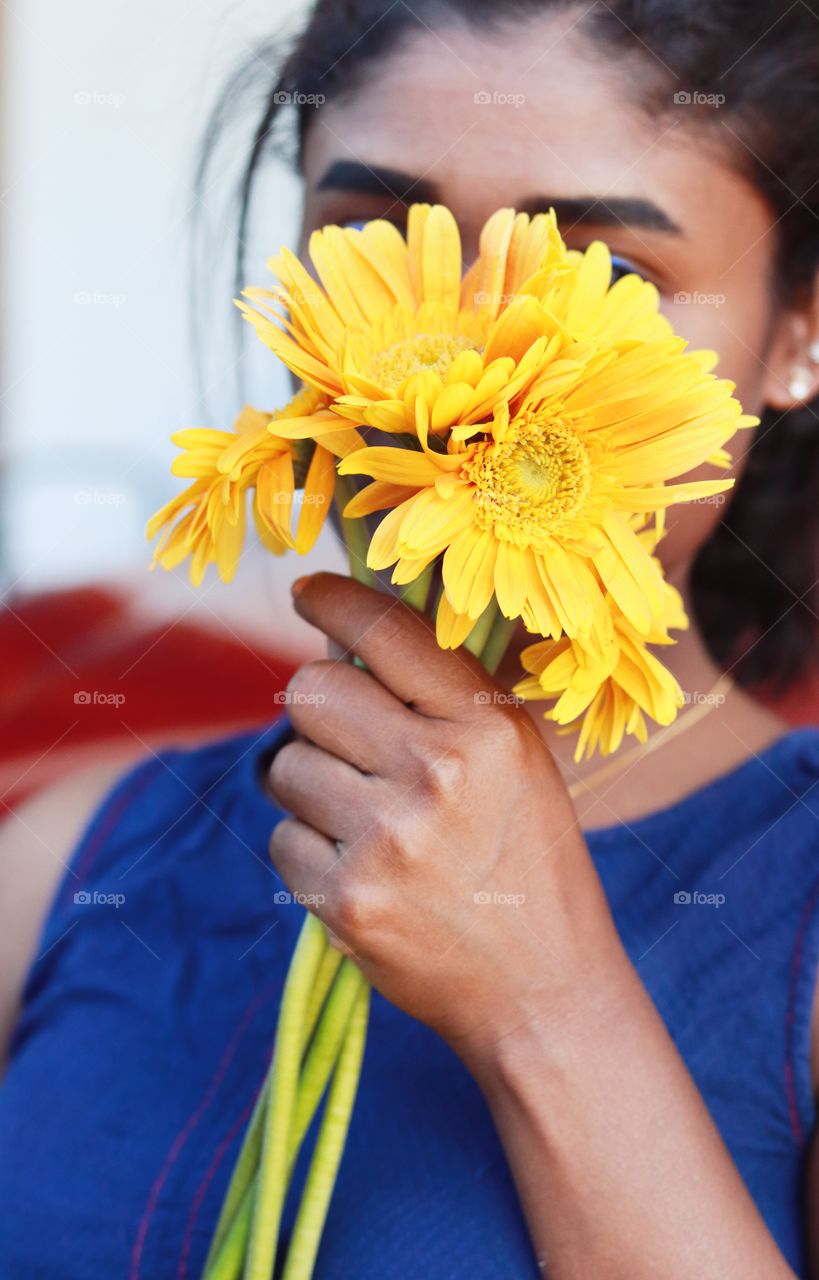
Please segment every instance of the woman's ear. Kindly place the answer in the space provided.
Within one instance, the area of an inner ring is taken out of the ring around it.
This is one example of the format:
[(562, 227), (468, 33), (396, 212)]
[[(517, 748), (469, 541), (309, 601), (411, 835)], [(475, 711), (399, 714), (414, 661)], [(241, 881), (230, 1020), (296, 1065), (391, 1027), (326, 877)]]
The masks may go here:
[(803, 308), (783, 312), (766, 359), (763, 391), (765, 403), (775, 410), (786, 412), (810, 402), (819, 395), (819, 280), (812, 297)]

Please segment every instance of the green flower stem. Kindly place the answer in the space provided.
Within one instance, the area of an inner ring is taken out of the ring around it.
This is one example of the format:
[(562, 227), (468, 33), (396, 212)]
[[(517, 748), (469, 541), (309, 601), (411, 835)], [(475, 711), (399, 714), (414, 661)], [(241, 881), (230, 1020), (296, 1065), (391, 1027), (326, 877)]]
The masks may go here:
[[(222, 1206), (203, 1272), (204, 1280), (213, 1280), (217, 1277), (227, 1276), (231, 1273), (220, 1268), (224, 1265), (222, 1257), (223, 1247), (229, 1234), (234, 1233), (236, 1215), (240, 1205), (244, 1206), (244, 1202), (254, 1183), (261, 1150), (270, 1080), (269, 1071), (261, 1088)], [(243, 1259), (243, 1252), (239, 1260), (240, 1267)], [(246, 1222), (249, 1229), (249, 1215)], [(248, 1202), (252, 1208), (252, 1199)]]
[(341, 952), (328, 945), (322, 958), (306, 1009), (302, 1050), (306, 1049), (323, 1009), (325, 1001), (335, 982), (336, 976), (344, 958)]
[(325, 1111), (290, 1243), (282, 1280), (310, 1280), (347, 1135), (359, 1079), (365, 1042), (370, 993), (370, 987), (366, 984), (357, 997), (328, 1097)]
[(477, 620), (463, 645), (464, 649), (480, 659), (499, 612), (497, 604), (494, 597)]
[(334, 496), (342, 527), (342, 532), (348, 553), (351, 576), (358, 581), (371, 586), (377, 586), (376, 574), (367, 566), (367, 560), (370, 538), (365, 518), (348, 519), (342, 515), (345, 505), (355, 496), (356, 490), (351, 477), (336, 475)]
[(289, 1178), (302, 1142), (317, 1109), (344, 1042), (353, 1007), (366, 983), (362, 974), (352, 961), (345, 959), (332, 986), (316, 1032), (304, 1062), (299, 1081), (298, 1092), (289, 1140)]
[(399, 592), (401, 600), (421, 612), (425, 612), (434, 568), (434, 561), (412, 582), (406, 585)]
[(508, 619), (498, 611), (479, 655), (482, 664), (489, 674), (494, 675), (517, 628), (519, 619)]
[(301, 931), (285, 984), (278, 1022), (270, 1087), (244, 1280), (270, 1280), (276, 1251), (281, 1216), (287, 1185), (287, 1162), (289, 1138), (300, 1070), (306, 1009), (327, 943), (326, 929), (314, 915), (308, 914)]
[(245, 1190), (237, 1211), (218, 1248), (215, 1250), (213, 1260), (209, 1261), (204, 1276), (204, 1280), (240, 1280), (246, 1255), (246, 1248), (252, 1220), (256, 1185), (256, 1175), (254, 1171), (251, 1181)]
[[(260, 1091), (223, 1203), (203, 1272), (207, 1280), (223, 1275), (222, 1271), (213, 1269), (216, 1258), (224, 1266), (221, 1255), (223, 1243), (229, 1231), (234, 1232), (237, 1207), (241, 1204), (240, 1212), (244, 1211), (247, 1191), (254, 1185), (262, 1142), (264, 1120), (272, 1070), (272, 1063)], [(323, 1005), (343, 958), (340, 952), (327, 946), (322, 957), (305, 1015), (302, 1045), (303, 1051), (313, 1032)], [(252, 1206), (252, 1197), (248, 1203)]]
[[(365, 983), (363, 976), (352, 962), (343, 958), (340, 952), (327, 947), (310, 997), (317, 1014), (313, 1017), (308, 1006), (306, 1023), (311, 1034), (319, 1011), (321, 1017), (301, 1070), (289, 1141), (288, 1182), (303, 1138), (312, 1121), (341, 1050), (353, 1006)], [(233, 1176), (204, 1272), (205, 1280), (235, 1280), (240, 1275), (252, 1213), (262, 1132), (260, 1119), (264, 1114), (264, 1103), (269, 1087), (270, 1077), (268, 1073)], [(317, 995), (323, 982), (325, 995), (331, 989), (325, 1004), (323, 995)], [(332, 967), (326, 963), (328, 956), (336, 958)], [(240, 1168), (249, 1170), (247, 1176), (241, 1177)]]

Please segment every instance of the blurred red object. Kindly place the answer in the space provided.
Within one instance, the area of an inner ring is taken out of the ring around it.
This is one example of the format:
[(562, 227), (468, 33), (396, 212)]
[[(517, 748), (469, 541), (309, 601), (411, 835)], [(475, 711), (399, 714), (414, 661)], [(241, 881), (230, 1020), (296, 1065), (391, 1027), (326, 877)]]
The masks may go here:
[(74, 769), (105, 761), (124, 763), (169, 742), (192, 742), (272, 720), (283, 709), (276, 696), (285, 687), (298, 662), (291, 653), (285, 656), (228, 632), (223, 635), (185, 620), (142, 620), (115, 591), (91, 587), (26, 597), (3, 605), (0, 618), (0, 815), (33, 791)]
[[(183, 619), (160, 622), (141, 619), (125, 596), (104, 588), (89, 587), (22, 598), (0, 609), (0, 815), (33, 791), (75, 769), (105, 761), (124, 764), (167, 743), (190, 743), (271, 721), (282, 710), (279, 695), (299, 662), (294, 654), (265, 649), (227, 629), (223, 635)], [(793, 725), (819, 722), (819, 674), (815, 674), (781, 700), (766, 699)]]

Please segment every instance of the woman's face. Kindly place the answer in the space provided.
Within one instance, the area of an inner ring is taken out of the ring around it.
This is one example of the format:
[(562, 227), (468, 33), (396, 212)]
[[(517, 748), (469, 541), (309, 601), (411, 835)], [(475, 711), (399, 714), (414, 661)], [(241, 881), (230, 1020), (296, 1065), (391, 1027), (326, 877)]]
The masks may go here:
[[(655, 75), (650, 53), (612, 63), (579, 33), (577, 16), (562, 12), (501, 35), (450, 26), (409, 38), (397, 51), (357, 77), (355, 91), (322, 107), (309, 131), (305, 151), (306, 200), (303, 235), (324, 224), (385, 217), (401, 225), (408, 204), (419, 201), (442, 202), (452, 209), (462, 229), (466, 264), (476, 255), (480, 227), (496, 208), (507, 205), (530, 213), (554, 207), (567, 245), (580, 250), (597, 238), (607, 241), (620, 272), (636, 270), (660, 289), (663, 311), (693, 347), (714, 348), (720, 355), (719, 372), (737, 383), (737, 394), (748, 412), (758, 413), (766, 402), (780, 402), (789, 376), (784, 326), (773, 313), (772, 265), (775, 251), (775, 218), (755, 188), (737, 173), (712, 139), (709, 146), (691, 125), (692, 108), (669, 93), (669, 112), (651, 119), (635, 100), (634, 88)], [(685, 565), (722, 513), (718, 501), (673, 508), (662, 556), (669, 570)], [(751, 436), (742, 431), (730, 445), (738, 464)], [(726, 146), (740, 147), (730, 122), (717, 123)]]

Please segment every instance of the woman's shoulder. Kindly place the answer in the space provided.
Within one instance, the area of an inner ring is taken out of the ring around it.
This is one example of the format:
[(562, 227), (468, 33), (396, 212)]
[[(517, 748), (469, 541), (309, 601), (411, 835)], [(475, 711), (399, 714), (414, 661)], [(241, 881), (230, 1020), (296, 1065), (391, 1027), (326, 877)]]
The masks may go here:
[(787, 730), (766, 746), (750, 750), (743, 761), (700, 793), (700, 807), (706, 815), (724, 821), (728, 834), (735, 834), (738, 838), (772, 834), (776, 840), (781, 833), (781, 824), (787, 820), (788, 828), (801, 827), (812, 844), (817, 841), (819, 810), (819, 726), (804, 726)]
[(785, 733), (766, 748), (753, 752), (732, 774), (703, 793), (705, 817), (721, 824), (727, 839), (735, 843), (747, 842), (749, 854), (758, 847), (773, 858), (784, 854), (792, 866), (801, 850), (805, 873), (811, 881), (819, 874), (819, 727), (804, 726)]
[(33, 795), (7, 814), (0, 826), (0, 1062), (15, 1018), (26, 973), (33, 960), (48, 907), (75, 847), (94, 814), (122, 772), (122, 764), (105, 763), (74, 773)]
[(262, 784), (266, 762), (290, 730), (286, 719), (273, 724), (190, 746), (152, 750), (102, 796), (88, 818), (83, 834), (70, 859), (65, 886), (75, 892), (96, 887), (112, 878), (129, 879), (132, 890), (141, 880), (170, 875), (178, 863), (193, 855), (200, 875), (221, 858), (251, 845), (266, 862), (267, 842), (278, 812)]
[(283, 719), (274, 725), (197, 745), (152, 751), (130, 768), (107, 763), (72, 774), (26, 800), (0, 827), (0, 1058), (16, 1016), (26, 976), (36, 958), (48, 948), (64, 926), (66, 910), (104, 897), (118, 900), (129, 888), (136, 895), (153, 876), (171, 876), (171, 863), (202, 841), (200, 864), (206, 866), (229, 848), (249, 848), (266, 867), (266, 845), (277, 812), (256, 782), (262, 763), (288, 730)]

